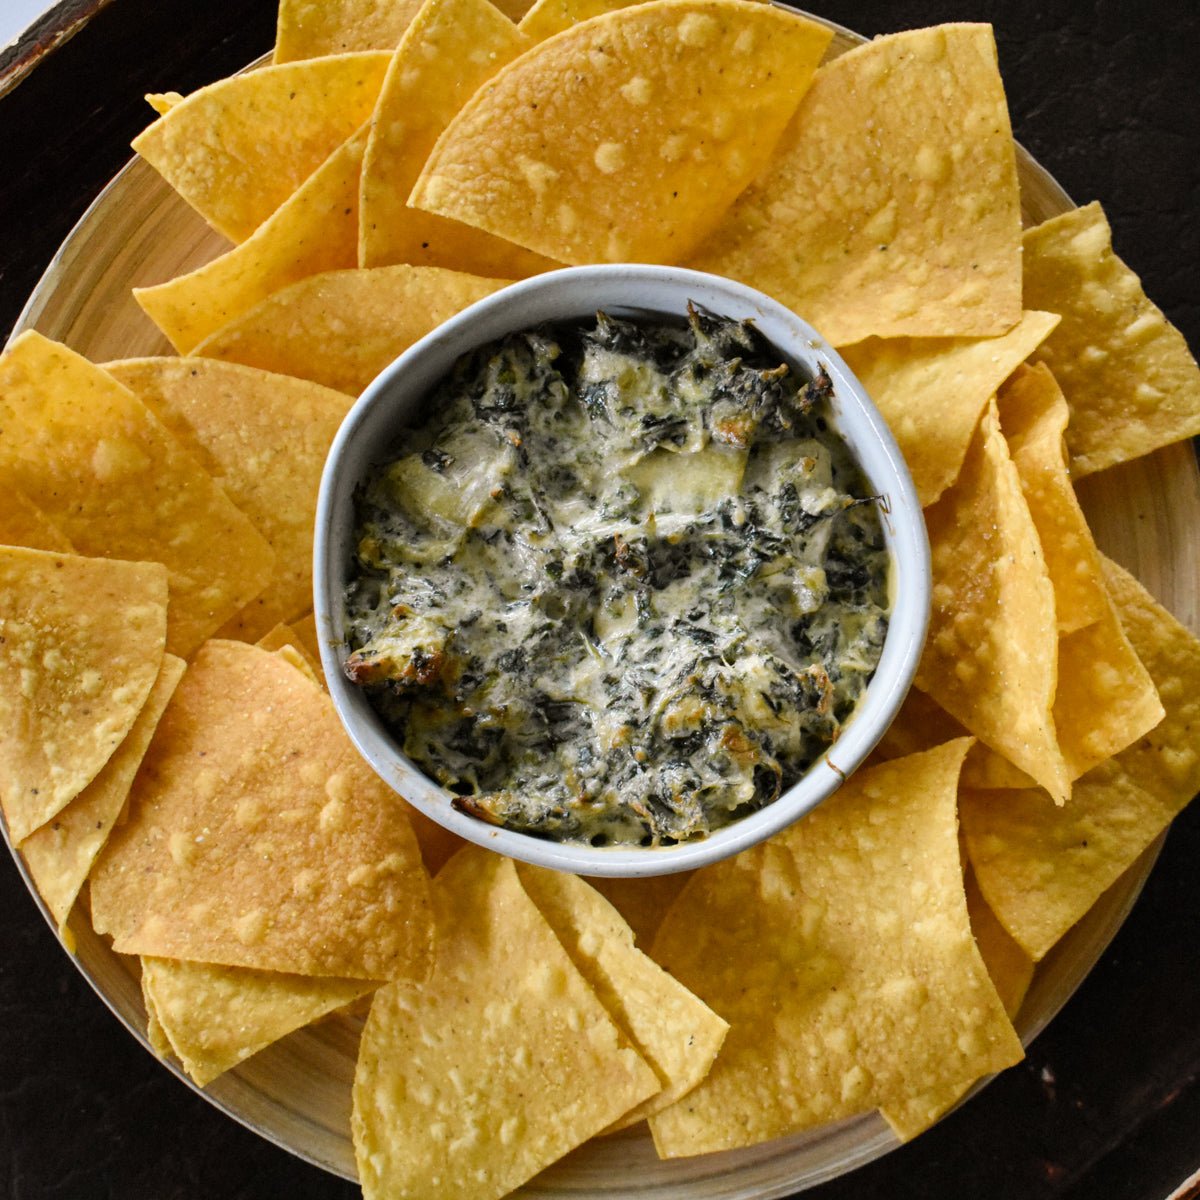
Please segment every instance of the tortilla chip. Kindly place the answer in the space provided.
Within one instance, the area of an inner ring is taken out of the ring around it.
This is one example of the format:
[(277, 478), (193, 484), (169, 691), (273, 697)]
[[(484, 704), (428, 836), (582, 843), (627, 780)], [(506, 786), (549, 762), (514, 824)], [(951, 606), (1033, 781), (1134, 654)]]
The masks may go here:
[(458, 312), (504, 286), (509, 281), (483, 278), (446, 270), (401, 265), (363, 270), (335, 271), (307, 278), (278, 292), (200, 343), (193, 353), (304, 378), (355, 396), (404, 350)]
[(319, 662), (313, 659), (308, 649), (293, 627), (283, 622), (275, 626), (254, 643), (261, 648), (273, 652), (285, 649), (290, 649), (303, 664), (302, 670), (315, 682), (322, 685), (322, 671)]
[(304, 616), (290, 623), (302, 645), (314, 662), (319, 664), (321, 660), (320, 642), (317, 636), (315, 614), (311, 612)]
[(274, 62), (278, 64), (357, 51), (394, 50), (420, 5), (420, 0), (279, 0)]
[(730, 1022), (731, 1030), (711, 1072), (693, 1092), (649, 1121), (659, 1154), (670, 1157), (745, 1146), (879, 1106), (895, 1104), (919, 1090), (1000, 1069), (1021, 1057), (1021, 1050), (972, 937), (963, 887), (956, 819), (957, 776), (970, 741), (965, 739), (858, 773), (806, 818), (759, 847), (696, 873), (664, 921), (654, 947), (654, 958)]
[(20, 489), (11, 484), (0, 490), (0, 545), (15, 546), (66, 553), (73, 553), (73, 548), (64, 534)]
[(305, 381), (206, 359), (146, 358), (107, 364), (106, 371), (131, 390), (209, 473), (267, 541), (276, 559), (269, 585), (222, 629), (223, 635), (255, 639), (279, 621), (298, 617), (312, 606), (312, 537), (320, 479), (329, 447), (352, 401), (347, 395)]
[(608, 1132), (628, 1127), (669, 1106), (695, 1087), (709, 1071), (729, 1028), (726, 1022), (634, 946), (634, 934), (616, 909), (597, 891), (577, 876), (519, 864), (517, 873), (526, 891), (551, 926), (582, 976), (658, 1077), (662, 1090), (614, 1122)]
[(432, 889), (439, 948), (433, 978), (422, 988), (389, 985), (377, 991), (363, 1035), (354, 1082), (352, 1128), (359, 1174), (366, 1200), (397, 1196), (469, 1196), (474, 1200), (500, 1198), (659, 1089), (657, 1078), (614, 1024), (520, 884), (512, 861), (468, 846), (438, 874)]
[(310, 275), (357, 265), (359, 183), (368, 130), (364, 128), (341, 145), (239, 246), (196, 270), (159, 285), (133, 289), (134, 298), (182, 355), (188, 353), (203, 339), (278, 290)]
[[(985, 966), (1010, 1020), (1015, 1019), (1033, 977), (1035, 964), (1007, 933), (986, 904), (969, 869), (966, 878), (966, 896), (972, 931)], [(978, 1077), (926, 1091), (880, 1112), (900, 1141), (907, 1141), (929, 1128), (948, 1112), (977, 1081)]]
[(1100, 204), (1095, 203), (1054, 218), (1025, 233), (1024, 302), (1062, 314), (1061, 325), (1034, 356), (1052, 370), (1072, 411), (1067, 436), (1073, 477), (1079, 478), (1200, 432), (1200, 370), (1182, 335), (1147, 298), (1136, 275), (1111, 251), (1111, 231)]
[[(896, 34), (861, 46), (822, 66), (766, 171), (753, 183), (690, 263), (765, 290), (805, 318), (833, 345), (846, 345), (869, 337), (977, 337), (1004, 333), (1021, 318), (1021, 223), (1014, 147), (991, 27), (958, 23)], [(1026, 295), (1025, 307), (1057, 311), (1055, 306)]]
[(1200, 724), (1200, 642), (1149, 596), (1133, 577), (1105, 559), (1105, 579), (1131, 643), (1153, 679), (1167, 714), (1161, 723), (1131, 747), (1092, 770), (1075, 784), (1070, 803), (1059, 810), (1041, 791), (963, 792), (961, 815), (970, 855), (984, 896), (1004, 926), (1030, 955), (1040, 960), (1200, 790), (1200, 758), (1195, 733)]
[(990, 397), (1059, 322), (1054, 314), (1030, 311), (1005, 335), (992, 338), (872, 338), (846, 350), (844, 357), (884, 416), (904, 455), (923, 507), (932, 504), (956, 479), (972, 437)]
[(645, 0), (536, 0), (520, 20), (518, 30), (533, 42), (540, 42), (575, 25), (610, 12), (628, 7)]
[(196, 1084), (201, 1087), (279, 1039), (374, 990), (379, 984), (358, 979), (314, 978), (177, 960), (146, 957), (142, 959), (142, 994), (153, 1002), (147, 1006), (167, 1043)]
[(152, 998), (147, 991), (145, 975), (143, 971), (142, 982), (142, 997), (147, 1016), (147, 1039), (151, 1049), (159, 1059), (165, 1060), (170, 1057), (173, 1052), (170, 1042), (158, 1018), (156, 1009)]
[(20, 849), (37, 889), (61, 930), (87, 876), (123, 810), (135, 776), (163, 711), (186, 669), (183, 660), (165, 654), (160, 671), (130, 731), (94, 779), (53, 818), (20, 843)]
[(637, 878), (631, 877), (588, 877), (587, 882), (604, 896), (634, 932), (636, 943), (644, 947), (650, 946), (665, 914), (693, 872), (679, 872), (672, 874)]
[(989, 406), (968, 453), (958, 480), (926, 514), (932, 554), (933, 588), (930, 627), (916, 683), (976, 736), (1025, 771), (1060, 801), (1070, 793), (1070, 772), (1058, 746), (1052, 711), (1056, 688), (1058, 639), (1053, 592), (1034, 524), (1001, 432), (994, 402)]
[(167, 583), (160, 564), (84, 558), (31, 549), (0, 547), (0, 801), (12, 840), (18, 843), (58, 814), (95, 779), (132, 729), (160, 671), (166, 633)]
[(450, 268), (490, 277), (521, 278), (559, 265), (525, 249), (467, 225), (409, 207), (406, 202), (439, 135), (479, 87), (532, 44), (488, 0), (427, 0), (411, 25), (392, 62), (379, 99), (363, 166), (358, 265), (370, 267), (399, 263)]
[(227, 78), (189, 95), (135, 138), (132, 145), (202, 217), (234, 243), (243, 241), (280, 207), (319, 166), (370, 117), (391, 56), (381, 51), (339, 55), (260, 69)]
[(710, 233), (734, 199), (765, 165), (831, 38), (831, 31), (781, 9), (731, 0), (654, 0), (600, 16), (539, 44), (501, 72), (469, 101), (438, 141), (409, 200), (416, 207), (470, 224), (564, 263), (681, 261)]
[(274, 567), (274, 554), (247, 518), (137, 398), (103, 371), (72, 351), (29, 330), (16, 339), (0, 359), (0, 486), (18, 486), (57, 524), (81, 554), (164, 563), (170, 580), (167, 650), (185, 658), (213, 631), (264, 589)]
[(1060, 633), (1068, 634), (1105, 617), (1109, 607), (1101, 576), (1099, 554), (1071, 483), (1063, 436), (1070, 413), (1064, 397), (1049, 369), (1040, 364), (1032, 368), (1021, 366), (1000, 391), (998, 401), (1001, 424), (1039, 535), (1055, 595), (1056, 616)]
[(429, 967), (432, 944), (426, 878), (404, 806), (358, 757), (323, 691), (280, 657), (245, 643), (214, 641), (201, 648), (168, 707), (133, 787), (129, 821), (114, 832), (92, 875), (92, 918), (98, 932), (112, 933), (116, 951), (302, 974), (377, 979), (423, 979)]

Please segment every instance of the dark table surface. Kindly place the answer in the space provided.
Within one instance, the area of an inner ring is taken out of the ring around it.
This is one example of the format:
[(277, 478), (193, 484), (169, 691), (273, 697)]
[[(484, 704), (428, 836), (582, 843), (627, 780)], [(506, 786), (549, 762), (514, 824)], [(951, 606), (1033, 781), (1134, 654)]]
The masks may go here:
[[(1200, 1165), (1200, 901), (1194, 891), (1200, 852), (1200, 805), (1179, 818), (1134, 913), (1090, 977), (1019, 1065), (918, 1141), (849, 1176), (805, 1194), (813, 1200), (938, 1198), (1162, 1200)], [(10, 1200), (346, 1198), (358, 1190), (299, 1161), (236, 1125), (166, 1072), (122, 1028), (86, 984), (44, 924), (13, 866), (0, 860), (0, 1197)], [(868, 35), (955, 19), (993, 22), (1017, 136), (1080, 203), (1100, 198), (1113, 224), (1117, 251), (1142, 276), (1148, 292), (1197, 348), (1200, 342), (1200, 5), (1139, 0), (829, 0), (822, 14)], [(0, 329), (8, 331), (60, 241), (103, 184), (129, 158), (128, 141), (149, 119), (141, 97), (146, 91), (190, 90), (232, 71), (270, 48), (274, 18), (272, 0), (113, 0), (0, 102)]]

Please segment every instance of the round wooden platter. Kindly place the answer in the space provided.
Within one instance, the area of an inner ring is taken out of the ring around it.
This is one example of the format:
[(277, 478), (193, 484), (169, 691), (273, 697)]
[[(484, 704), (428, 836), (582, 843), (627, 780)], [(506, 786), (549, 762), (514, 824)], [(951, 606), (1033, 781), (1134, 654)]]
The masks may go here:
[[(100, 363), (126, 357), (170, 353), (170, 347), (133, 300), (130, 288), (160, 282), (209, 261), (229, 247), (144, 162), (134, 160), (106, 188), (62, 245), (24, 310), (15, 331), (33, 327)], [(746, 1150), (670, 1162), (659, 1161), (644, 1129), (588, 1143), (515, 1194), (595, 1200), (632, 1194), (666, 1200), (712, 1197), (727, 1200), (763, 1200), (785, 1196), (843, 1174), (895, 1148), (897, 1141), (877, 1115), (870, 1114)], [(289, 1151), (348, 1180), (356, 1177), (349, 1127), (350, 1092), (362, 1019), (340, 1013), (274, 1044), (213, 1083), (201, 1093), (223, 1112)], [(1191, 444), (1184, 443), (1082, 481), (1078, 491), (1102, 550), (1134, 572), (1159, 599), (1191, 628), (1200, 632), (1200, 553), (1194, 531), (1200, 527), (1200, 471)], [(1016, 1024), (1027, 1044), (1053, 1017), (1087, 975), (1131, 909), (1159, 851), (1155, 843), (1040, 966)], [(144, 1046), (146, 1025), (136, 961), (113, 953), (78, 908), (71, 918), (78, 968), (117, 1017)], [(1073, 206), (1067, 196), (1027, 153), (1018, 151), (1024, 219), (1031, 226)], [(862, 39), (837, 27), (833, 52), (842, 52)], [(192, 1086), (174, 1064), (164, 1065)]]

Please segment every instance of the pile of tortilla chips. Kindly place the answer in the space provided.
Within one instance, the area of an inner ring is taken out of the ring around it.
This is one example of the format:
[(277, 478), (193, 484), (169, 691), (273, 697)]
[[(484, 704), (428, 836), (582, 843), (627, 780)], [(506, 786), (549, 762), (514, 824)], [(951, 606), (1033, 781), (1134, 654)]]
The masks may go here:
[[(1023, 1051), (1013, 1024), (1038, 963), (1200, 789), (1200, 642), (1094, 545), (1072, 481), (1200, 432), (1200, 373), (1186, 347), (1115, 253), (1097, 203), (1022, 232), (1015, 151), (990, 28), (970, 23), (899, 33), (826, 60), (828, 28), (753, 0), (543, 0), (494, 6), (486, 0), (281, 0), (276, 62), (194, 93), (150, 97), (159, 115), (134, 146), (232, 246), (198, 271), (135, 289), (138, 302), (180, 355), (98, 364), (28, 331), (0, 359), (0, 802), (8, 830), (62, 934), (78, 908), (121, 954), (140, 956), (149, 1042), (203, 1085), (297, 1028), (370, 997), (353, 1092), (353, 1139), (365, 1195), (500, 1197), (588, 1139), (644, 1120), (664, 1158), (740, 1147), (876, 1109), (907, 1139)], [(568, 264), (627, 260), (686, 264), (735, 277), (773, 294), (812, 322), (863, 379), (907, 456), (926, 514), (933, 556), (933, 620), (916, 687), (871, 762), (815, 813), (766, 844), (686, 878), (586, 881), (523, 866), (468, 846), (408, 808), (358, 759), (321, 688), (311, 604), (311, 541), (317, 483), (328, 446), (355, 393), (408, 344), (507, 281)]]

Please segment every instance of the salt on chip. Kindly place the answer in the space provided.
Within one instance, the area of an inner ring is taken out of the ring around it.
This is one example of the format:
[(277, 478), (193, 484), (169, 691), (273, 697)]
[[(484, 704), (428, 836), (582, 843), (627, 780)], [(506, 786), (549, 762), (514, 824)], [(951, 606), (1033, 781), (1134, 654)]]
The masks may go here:
[(768, 842), (695, 874), (667, 916), (655, 942), (654, 958), (731, 1023), (730, 1033), (708, 1077), (682, 1100), (650, 1120), (659, 1154), (672, 1157), (749, 1145), (906, 1098), (919, 1090), (1001, 1069), (1021, 1057), (1021, 1048), (974, 944), (963, 887), (956, 819), (957, 776), (970, 740), (963, 740), (859, 772), (811, 814)]
[(470, 224), (563, 263), (681, 261), (710, 233), (734, 199), (766, 163), (832, 36), (828, 29), (774, 7), (730, 0), (656, 0), (596, 17), (533, 47), (477, 92), (440, 137), (409, 200), (416, 207)]
[(92, 874), (92, 918), (97, 931), (111, 933), (118, 952), (311, 975), (420, 980), (428, 971), (432, 949), (427, 880), (404, 808), (357, 755), (323, 691), (279, 656), (244, 643), (211, 641), (197, 655), (168, 706), (134, 785), (128, 822), (116, 830)]
[(148, 1010), (166, 1042), (195, 1083), (202, 1087), (275, 1041), (375, 990), (377, 983), (361, 980), (302, 976), (169, 959), (144, 957), (142, 961), (142, 987)]
[(470, 846), (455, 856), (434, 880), (432, 892), (438, 932), (435, 972), (426, 986), (387, 985), (376, 993), (363, 1034), (354, 1083), (352, 1129), (360, 1179), (366, 1200), (404, 1195), (489, 1200), (503, 1196), (659, 1089), (658, 1080), (611, 1019), (521, 885), (512, 861)]
[(97, 777), (132, 729), (161, 669), (166, 635), (167, 580), (160, 564), (96, 559), (30, 549), (4, 547), (0, 549), (0, 801), (12, 840), (19, 843), (61, 811)]
[(200, 465), (135, 396), (104, 371), (67, 348), (29, 330), (16, 339), (0, 359), (0, 485), (19, 486), (63, 532), (81, 554), (162, 563), (167, 567), (170, 591), (167, 650), (186, 658), (204, 639), (264, 589), (276, 561), (268, 543)]
[(1137, 277), (1112, 250), (1111, 231), (1100, 204), (1096, 203), (1052, 218), (1024, 235), (1024, 284), (1026, 304), (1060, 313), (1063, 321), (1034, 357), (1051, 368), (1072, 411), (1067, 436), (1072, 474), (1078, 478), (1200, 433), (1200, 370), (1183, 337), (1146, 296)]
[(998, 388), (1055, 327), (1059, 320), (1054, 314), (1030, 311), (1009, 332), (993, 338), (871, 338), (846, 350), (844, 357), (884, 416), (906, 460), (922, 507), (932, 504), (956, 478), (985, 407)]
[(343, 143), (371, 116), (390, 58), (387, 52), (362, 52), (268, 67), (223, 79), (186, 97), (135, 138), (132, 145), (212, 227), (236, 243), (246, 239)]
[(438, 268), (402, 265), (361, 270), (337, 271), (309, 277), (273, 295), (200, 343), (193, 353), (310, 380), (355, 396), (389, 363), (412, 344), (464, 308), (506, 285), (508, 281), (484, 278)]
[(610, 1131), (628, 1127), (673, 1103), (697, 1085), (711, 1067), (729, 1028), (726, 1022), (634, 945), (634, 934), (619, 912), (595, 889), (578, 876), (520, 864), (517, 877), (552, 928), (578, 970), (661, 1081), (662, 1091), (633, 1108), (610, 1127)]
[(420, 0), (280, 0), (277, 11), (276, 43), (273, 57), (276, 64), (367, 50), (391, 50), (396, 47), (420, 5)]
[(61, 930), (65, 927), (69, 913), (96, 859), (123, 810), (136, 773), (163, 712), (185, 669), (184, 661), (167, 654), (145, 702), (126, 737), (93, 780), (56, 815), (20, 843), (19, 848), (38, 891)]
[(445, 267), (493, 277), (521, 278), (559, 265), (510, 242), (464, 224), (408, 206), (407, 200), (439, 135), (478, 88), (531, 45), (496, 7), (484, 0), (427, 0), (416, 16), (394, 56), (376, 108), (362, 174), (358, 265), (368, 267), (402, 263)]
[(133, 297), (182, 355), (188, 353), (204, 338), (278, 290), (308, 276), (357, 265), (359, 181), (368, 132), (365, 127), (341, 145), (243, 243), (196, 270), (156, 286), (133, 288)]
[[(1035, 964), (1003, 928), (984, 900), (972, 873), (968, 871), (965, 884), (972, 931), (986, 968), (1010, 1020), (1015, 1019), (1033, 976)], [(882, 1115), (898, 1138), (906, 1142), (929, 1128), (956, 1104), (975, 1082), (974, 1078), (922, 1092), (883, 1110)]]
[[(801, 315), (835, 346), (847, 345), (869, 337), (969, 337), (1002, 334), (1021, 318), (1021, 226), (1015, 151), (991, 27), (955, 23), (878, 38), (822, 66), (766, 170), (741, 197), (689, 265), (740, 280), (765, 291)], [(1025, 307), (1057, 311), (1054, 305), (1026, 296)]]
[(20, 489), (12, 485), (7, 485), (0, 494), (0, 545), (16, 546), (69, 553), (73, 552), (73, 548), (64, 534)]
[(352, 401), (347, 395), (315, 384), (238, 365), (203, 359), (145, 358), (106, 364), (107, 373), (133, 392), (202, 465), (260, 533), (274, 553), (276, 565), (268, 586), (220, 631), (225, 635), (256, 638), (275, 624), (304, 614), (312, 604), (312, 535), (320, 478), (331, 442)]
[(1105, 559), (1105, 578), (1127, 636), (1155, 683), (1166, 713), (1161, 723), (1123, 752), (1098, 766), (1076, 782), (1069, 804), (1057, 809), (1041, 791), (963, 792), (961, 816), (970, 855), (983, 895), (1004, 926), (1031, 956), (1040, 960), (1200, 790), (1200, 756), (1195, 733), (1200, 724), (1200, 641), (1154, 601), (1131, 575)]
[(932, 561), (932, 605), (929, 631), (916, 683), (976, 736), (1026, 772), (1060, 801), (1070, 793), (1070, 771), (1058, 746), (1052, 711), (1056, 688), (1058, 639), (1053, 593), (1037, 533), (999, 425), (994, 401), (985, 413), (956, 482), (926, 514)]
[(1050, 370), (1041, 364), (1017, 369), (997, 395), (1001, 424), (1039, 535), (1054, 590), (1057, 620), (1060, 633), (1068, 634), (1103, 618), (1109, 606), (1101, 575), (1099, 554), (1070, 480), (1064, 440), (1069, 414), (1067, 403)]

